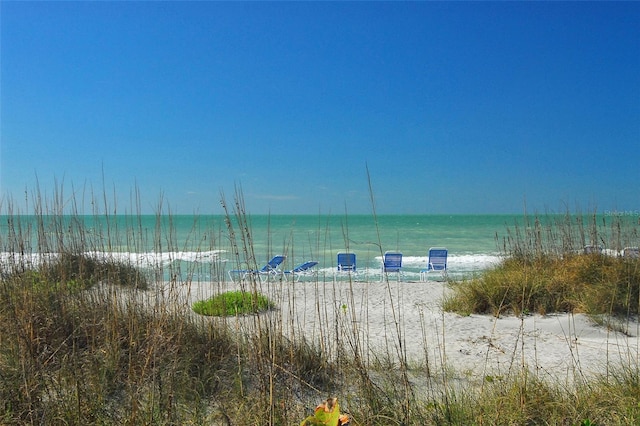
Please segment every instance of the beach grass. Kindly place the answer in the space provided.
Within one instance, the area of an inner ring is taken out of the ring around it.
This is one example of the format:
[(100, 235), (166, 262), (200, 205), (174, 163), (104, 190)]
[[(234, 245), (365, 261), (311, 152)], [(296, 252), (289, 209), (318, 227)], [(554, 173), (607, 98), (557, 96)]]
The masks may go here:
[(562, 312), (585, 313), (593, 316), (607, 314), (622, 317), (638, 315), (640, 280), (640, 264), (637, 259), (630, 259), (618, 256), (568, 254), (561, 257), (552, 256), (529, 259), (509, 258), (480, 276), (457, 283), (452, 287), (453, 293), (444, 303), (445, 309), (462, 313), (491, 314), (497, 316), (507, 313), (517, 315), (533, 313), (544, 314)]
[[(326, 396), (336, 396), (355, 425), (425, 425), (638, 424), (640, 420), (640, 381), (636, 349), (630, 347), (629, 362), (576, 384), (561, 380), (544, 380), (525, 364), (513, 374), (487, 373), (481, 380), (469, 379), (446, 363), (447, 331), (443, 320), (440, 340), (423, 339), (423, 345), (442, 357), (425, 356), (423, 363), (405, 358), (404, 306), (389, 281), (364, 284), (386, 286), (390, 323), (385, 346), (372, 353), (362, 340), (371, 330), (366, 316), (358, 315), (357, 305), (369, 302), (354, 299), (352, 277), (339, 284), (326, 283), (321, 275), (308, 284), (309, 298), (333, 300), (328, 292), (351, 291), (351, 297), (336, 303), (313, 303), (319, 338), (309, 336), (289, 324), (293, 307), (302, 301), (289, 299), (265, 300), (266, 312), (256, 308), (263, 283), (251, 277), (229, 293), (224, 282), (218, 284), (232, 315), (217, 317), (196, 314), (218, 304), (210, 297), (182, 310), (178, 293), (192, 283), (172, 271), (144, 270), (127, 262), (94, 256), (120, 246), (131, 252), (149, 242), (136, 240), (144, 234), (109, 226), (110, 215), (103, 213), (105, 228), (100, 232), (85, 227), (77, 211), (63, 212), (60, 204), (35, 198), (35, 228), (6, 204), (7, 232), (0, 251), (9, 255), (0, 275), (0, 424), (156, 424), (297, 425)], [(569, 238), (562, 240), (562, 251), (546, 240), (521, 242), (500, 266), (466, 281), (451, 284), (454, 296), (447, 298), (444, 307), (468, 314), (474, 312), (501, 315), (570, 311), (630, 318), (637, 315), (639, 303), (637, 261), (610, 256), (577, 254)], [(227, 248), (238, 266), (258, 267), (253, 249), (250, 221), (239, 190), (230, 206), (222, 196), (227, 218)], [(158, 226), (152, 238), (158, 250), (174, 250), (171, 227)], [(570, 230), (548, 230), (547, 234), (567, 232), (580, 238), (591, 233), (572, 224)], [(239, 305), (248, 293), (250, 304), (244, 316)], [(272, 287), (294, 286), (282, 279), (268, 283)], [(338, 330), (333, 341), (328, 329)], [(326, 311), (334, 309), (336, 322)]]
[[(577, 216), (567, 213), (564, 217), (544, 221), (549, 225), (541, 226), (542, 220), (536, 217), (534, 229), (527, 232), (516, 229), (509, 232), (510, 237), (505, 247), (505, 258), (499, 265), (484, 272), (479, 276), (452, 285), (453, 293), (445, 300), (444, 309), (466, 314), (475, 313), (499, 316), (505, 313), (516, 315), (535, 313), (545, 314), (558, 312), (583, 313), (596, 317), (607, 315), (620, 318), (636, 317), (640, 306), (640, 258), (633, 256), (625, 256), (621, 241), (623, 238), (629, 244), (639, 241), (634, 229), (624, 229), (614, 216), (610, 223), (598, 228), (596, 218), (586, 222), (591, 224), (588, 230), (576, 227), (575, 223), (584, 224), (583, 220), (571, 220)], [(595, 252), (585, 251), (585, 247), (594, 247), (585, 240), (585, 235), (591, 235), (591, 241), (597, 241), (601, 244)]]

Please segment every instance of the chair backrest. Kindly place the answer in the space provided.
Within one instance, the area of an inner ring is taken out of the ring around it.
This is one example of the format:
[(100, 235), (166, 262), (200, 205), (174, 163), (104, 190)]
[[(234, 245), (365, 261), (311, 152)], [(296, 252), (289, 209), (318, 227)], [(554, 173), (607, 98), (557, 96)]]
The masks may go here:
[(285, 260), (286, 256), (282, 255), (277, 255), (272, 258), (260, 271), (261, 272), (268, 272), (277, 270), (278, 266)]
[(353, 253), (338, 253), (337, 258), (337, 267), (338, 271), (352, 272), (356, 272), (356, 255)]
[(427, 268), (428, 270), (439, 271), (447, 271), (447, 260), (448, 250), (445, 248), (429, 248), (429, 258)]
[(316, 261), (307, 261), (293, 269), (293, 272), (297, 273), (304, 272), (305, 272), (317, 265), (319, 263)]
[(583, 249), (584, 254), (602, 254), (603, 249), (601, 246), (595, 245), (585, 245)]
[(396, 252), (385, 252), (383, 259), (383, 272), (399, 272), (402, 266), (402, 253)]

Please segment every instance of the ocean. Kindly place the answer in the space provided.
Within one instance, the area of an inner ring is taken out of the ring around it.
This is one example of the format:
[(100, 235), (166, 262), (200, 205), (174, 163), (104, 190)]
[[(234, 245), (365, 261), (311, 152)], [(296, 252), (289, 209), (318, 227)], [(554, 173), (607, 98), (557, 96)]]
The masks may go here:
[(417, 280), (421, 269), (426, 267), (429, 247), (445, 247), (449, 250), (448, 263), (450, 273), (460, 275), (482, 270), (497, 262), (500, 255), (497, 242), (507, 223), (517, 218), (509, 216), (453, 215), (385, 215), (375, 218), (370, 215), (346, 216), (265, 216), (253, 217), (251, 222), (255, 239), (256, 254), (265, 253), (261, 260), (266, 260), (271, 254), (288, 253), (294, 265), (307, 260), (320, 261), (319, 270), (331, 275), (335, 269), (337, 252), (352, 252), (357, 255), (357, 269), (369, 276), (379, 275), (381, 270), (382, 254), (387, 251), (396, 251), (403, 254), (402, 270), (406, 280)]
[[(499, 240), (507, 228), (523, 218), (517, 216), (493, 215), (385, 215), (375, 218), (371, 215), (330, 216), (326, 215), (247, 215), (248, 231), (243, 233), (234, 218), (230, 228), (222, 215), (200, 216), (180, 215), (168, 216), (142, 215), (137, 216), (85, 216), (45, 217), (27, 216), (1, 218), (0, 235), (1, 250), (5, 259), (17, 250), (16, 240), (25, 240), (30, 242), (18, 250), (33, 256), (43, 252), (56, 253), (62, 244), (67, 248), (82, 242), (85, 252), (104, 253), (128, 260), (144, 268), (161, 268), (204, 279), (220, 275), (221, 270), (242, 268), (246, 257), (244, 247), (251, 246), (256, 260), (260, 267), (276, 254), (284, 254), (288, 257), (282, 268), (291, 268), (307, 260), (317, 260), (319, 273), (332, 274), (335, 269), (337, 253), (348, 251), (356, 254), (358, 271), (367, 275), (380, 274), (382, 253), (386, 251), (400, 251), (403, 255), (403, 272), (407, 280), (418, 279), (420, 270), (426, 266), (429, 247), (446, 247), (449, 251), (448, 263), (451, 274), (465, 274), (482, 270), (499, 260)], [(234, 233), (236, 245), (240, 247), (238, 255), (234, 254), (230, 229)], [(215, 272), (207, 272), (208, 265), (215, 265)]]
[(374, 280), (380, 276), (382, 254), (387, 251), (397, 251), (403, 254), (402, 272), (405, 280), (418, 280), (420, 271), (426, 266), (430, 246), (447, 248), (449, 275), (456, 278), (472, 275), (496, 264), (504, 254), (504, 241), (509, 231), (531, 220), (519, 215), (354, 215), (246, 215), (247, 225), (245, 231), (233, 217), (230, 229), (223, 215), (139, 215), (121, 216), (0, 216), (0, 252), (5, 261), (15, 259), (16, 251), (29, 258), (28, 262), (36, 262), (41, 253), (55, 254), (63, 245), (67, 250), (77, 248), (97, 256), (109, 256), (128, 260), (139, 267), (162, 272), (165, 278), (172, 277), (195, 280), (218, 280), (226, 278), (226, 271), (251, 266), (246, 261), (251, 252), (259, 268), (275, 255), (283, 254), (288, 257), (282, 267), (287, 270), (307, 260), (317, 260), (319, 274), (332, 275), (336, 268), (336, 258), (339, 251), (356, 253), (358, 271)]

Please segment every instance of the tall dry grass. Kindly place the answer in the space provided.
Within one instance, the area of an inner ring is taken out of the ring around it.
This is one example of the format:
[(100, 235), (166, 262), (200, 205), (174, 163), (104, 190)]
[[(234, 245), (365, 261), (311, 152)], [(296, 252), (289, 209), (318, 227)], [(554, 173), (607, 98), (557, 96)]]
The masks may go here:
[[(117, 252), (139, 252), (150, 245), (158, 254), (186, 249), (177, 241), (174, 219), (159, 202), (154, 232), (142, 230), (138, 193), (131, 195), (138, 212), (127, 215), (124, 226), (106, 196), (92, 201), (89, 215), (79, 211), (85, 200), (67, 199), (59, 189), (50, 200), (36, 190), (28, 215), (17, 211), (10, 201), (0, 205), (4, 227), (0, 244), (3, 260), (0, 281), (0, 422), (4, 424), (183, 424), (284, 425), (298, 424), (320, 400), (331, 394), (349, 411), (353, 425), (579, 424), (587, 419), (595, 424), (633, 424), (640, 420), (637, 368), (622, 369), (609, 376), (575, 388), (541, 381), (525, 371), (505, 379), (496, 377), (479, 385), (459, 380), (442, 357), (415, 364), (406, 359), (403, 306), (387, 280), (370, 285), (386, 285), (391, 323), (386, 347), (373, 354), (366, 341), (368, 322), (354, 307), (369, 301), (354, 298), (352, 277), (334, 286), (319, 275), (308, 285), (319, 323), (319, 335), (312, 339), (288, 320), (298, 300), (278, 299), (276, 312), (239, 318), (205, 318), (180, 308), (179, 294), (199, 274), (206, 275), (221, 292), (227, 288), (224, 266), (212, 261), (208, 271), (182, 270), (182, 265), (159, 263), (149, 270), (107, 254)], [(235, 269), (256, 269), (274, 251), (293, 254), (297, 248), (295, 241), (286, 241), (265, 253), (255, 254), (250, 216), (239, 188), (230, 203), (221, 195), (227, 224), (208, 238), (201, 238), (194, 227), (191, 250), (227, 249)], [(562, 232), (592, 238), (591, 231), (534, 229), (533, 235), (549, 234), (550, 240), (528, 240), (512, 254), (514, 259), (530, 258), (526, 250), (541, 250)], [(506, 273), (494, 279), (498, 284), (507, 281), (527, 296), (535, 292), (522, 289), (522, 275), (508, 278)], [(240, 284), (243, 290), (258, 294), (266, 288), (255, 276)], [(441, 339), (435, 343), (424, 337), (424, 347), (436, 347), (445, 354), (447, 334), (443, 316)], [(330, 293), (346, 288), (352, 294), (347, 304), (338, 306)], [(635, 294), (626, 298), (628, 313), (636, 313)], [(586, 274), (582, 264), (565, 270), (564, 274)], [(267, 284), (283, 289), (292, 284), (280, 279)], [(345, 248), (349, 246), (347, 222), (345, 218)], [(524, 302), (520, 299), (512, 304), (526, 310)], [(502, 305), (492, 300), (490, 310)], [(528, 272), (535, 266), (519, 266)], [(592, 274), (604, 274), (596, 266)]]

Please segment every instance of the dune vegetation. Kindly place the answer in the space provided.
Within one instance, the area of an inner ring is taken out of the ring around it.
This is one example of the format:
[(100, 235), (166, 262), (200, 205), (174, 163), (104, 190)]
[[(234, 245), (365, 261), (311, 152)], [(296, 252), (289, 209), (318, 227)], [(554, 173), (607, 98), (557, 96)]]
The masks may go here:
[(269, 301), (268, 298), (260, 294), (256, 294), (246, 291), (229, 291), (217, 295), (205, 300), (196, 301), (193, 305), (193, 309), (197, 314), (212, 316), (230, 316), (252, 314), (257, 314), (265, 311), (269, 309), (273, 306), (273, 302)]
[(621, 222), (614, 217), (608, 227), (598, 227), (595, 217), (587, 222), (587, 230), (581, 218), (568, 214), (546, 219), (543, 226), (541, 218), (535, 218), (533, 226), (523, 230), (519, 229), (509, 230), (510, 237), (504, 243), (506, 257), (499, 265), (477, 276), (451, 286), (454, 292), (444, 303), (445, 309), (462, 313), (491, 314), (497, 316), (507, 313), (517, 315), (533, 313), (547, 314), (560, 312), (585, 313), (594, 317), (609, 316), (619, 318), (637, 317), (640, 306), (640, 267), (637, 244), (640, 239), (635, 229), (622, 229)]
[[(143, 233), (136, 232), (136, 214), (129, 217), (127, 230), (113, 225), (110, 205), (87, 216), (55, 198), (53, 202), (38, 197), (29, 216), (16, 212), (10, 201), (0, 206), (2, 216), (0, 294), (0, 424), (138, 425), (149, 424), (295, 425), (308, 416), (315, 405), (328, 396), (338, 396), (353, 425), (531, 425), (536, 424), (599, 425), (640, 424), (640, 365), (635, 361), (598, 378), (572, 386), (540, 380), (525, 369), (509, 377), (486, 377), (482, 383), (452, 381), (446, 364), (436, 369), (388, 360), (384, 354), (372, 362), (358, 346), (344, 344), (335, 356), (328, 356), (319, 345), (299, 334), (295, 340), (282, 332), (282, 323), (259, 313), (273, 306), (284, 310), (284, 302), (260, 299), (254, 282), (247, 282), (247, 293), (226, 294), (222, 303), (214, 299), (198, 302), (189, 314), (176, 309), (171, 289), (190, 283), (171, 271), (142, 268), (123, 259), (108, 256), (117, 248), (132, 252), (142, 246)], [(460, 283), (451, 283), (453, 295), (445, 301), (445, 309), (499, 315), (577, 311), (635, 321), (640, 303), (638, 292), (638, 260), (603, 254), (581, 255), (573, 247), (546, 246), (553, 238), (536, 240), (534, 233), (510, 242), (503, 265)], [(226, 241), (234, 258), (253, 259), (251, 228), (240, 193), (231, 205), (221, 199), (227, 218)], [(151, 236), (158, 250), (174, 250), (171, 222), (159, 213), (156, 234)], [(251, 327), (239, 331), (229, 319), (242, 315)], [(365, 332), (367, 325), (363, 323), (350, 325), (355, 336)], [(209, 318), (221, 305), (229, 317)], [(549, 233), (563, 232), (551, 223)], [(629, 239), (639, 241), (632, 229)], [(638, 353), (630, 353), (630, 359), (637, 360)]]

